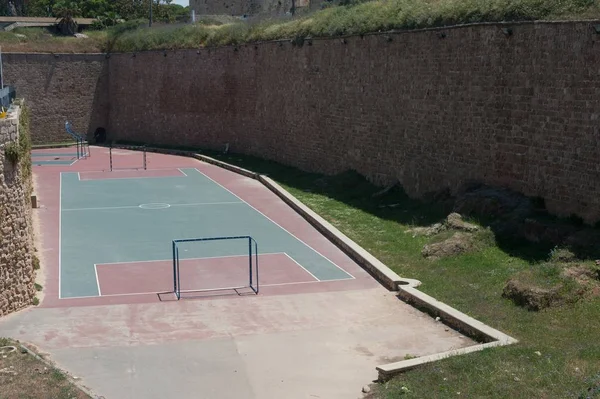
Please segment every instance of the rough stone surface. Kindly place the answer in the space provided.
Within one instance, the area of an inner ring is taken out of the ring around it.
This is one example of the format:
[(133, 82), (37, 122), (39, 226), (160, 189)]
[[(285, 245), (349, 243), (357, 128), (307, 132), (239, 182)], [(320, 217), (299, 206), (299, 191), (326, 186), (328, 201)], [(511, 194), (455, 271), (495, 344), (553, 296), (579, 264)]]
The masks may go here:
[[(36, 142), (56, 140), (64, 136), (64, 118), (72, 118), (75, 126), (90, 133), (99, 125), (107, 127), (109, 139), (221, 149), (229, 142), (229, 151), (254, 155), (315, 172), (333, 174), (352, 169), (383, 186), (397, 182), (414, 198), (449, 187), (454, 195), (465, 183), (474, 181), (507, 188), (529, 196), (543, 198), (549, 211), (562, 216), (577, 215), (590, 222), (600, 221), (600, 146), (596, 145), (600, 130), (600, 75), (597, 70), (600, 36), (593, 33), (593, 22), (521, 23), (508, 38), (497, 24), (476, 25), (447, 30), (443, 41), (436, 30), (391, 34), (391, 42), (381, 35), (314, 41), (301, 47), (285, 42), (198, 50), (112, 54), (107, 59), (100, 55), (9, 55), (4, 58), (6, 82), (16, 85), (21, 94), (31, 101)], [(485, 202), (488, 209), (506, 213), (492, 200)]]
[(445, 230), (446, 226), (440, 223), (435, 224), (430, 226), (422, 227), (416, 227), (408, 230), (405, 232), (413, 235), (413, 237), (418, 236), (424, 236), (428, 237), (439, 233)]
[(503, 290), (503, 297), (510, 299), (516, 304), (529, 310), (536, 311), (542, 310), (562, 303), (563, 299), (560, 294), (562, 286), (561, 284), (551, 288), (542, 288), (529, 285), (514, 279), (508, 281)]
[[(32, 261), (33, 247), (33, 230), (29, 191), (31, 180), (25, 181), (21, 168), (18, 164), (14, 165), (5, 158), (4, 148), (9, 141), (18, 140), (18, 123), (19, 111), (17, 110), (4, 120), (0, 120), (0, 128), (8, 127), (7, 135), (0, 135), (0, 296), (0, 316), (8, 314), (31, 304), (36, 291), (34, 286), (35, 274)], [(6, 137), (11, 138), (5, 142)]]
[(462, 217), (460, 214), (453, 212), (446, 218), (446, 223), (450, 228), (459, 230), (463, 230), (468, 232), (472, 232), (476, 231), (480, 228), (476, 225), (463, 221)]
[(437, 259), (444, 257), (452, 256), (467, 252), (473, 249), (475, 244), (474, 239), (471, 234), (460, 232), (456, 232), (453, 236), (443, 241), (425, 245), (422, 251), (422, 255), (426, 258)]

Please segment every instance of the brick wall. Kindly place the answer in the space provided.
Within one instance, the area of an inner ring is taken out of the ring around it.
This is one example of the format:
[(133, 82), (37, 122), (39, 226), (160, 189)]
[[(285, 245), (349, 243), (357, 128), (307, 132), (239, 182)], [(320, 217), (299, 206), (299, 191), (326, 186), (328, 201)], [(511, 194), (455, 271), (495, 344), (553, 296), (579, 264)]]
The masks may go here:
[(2, 133), (0, 143), (0, 316), (13, 312), (31, 304), (36, 291), (34, 286), (35, 274), (32, 261), (33, 249), (33, 235), (31, 205), (28, 195), (32, 183), (30, 176), (26, 176), (19, 163), (14, 164), (5, 157), (4, 146), (11, 142), (18, 142), (18, 120), (20, 112), (18, 107), (6, 119), (0, 120), (0, 129)]
[[(503, 33), (504, 25), (490, 24), (447, 29), (313, 41), (300, 47), (287, 42), (210, 49), (129, 54), (114, 54), (106, 61), (100, 56), (68, 56), (53, 62), (53, 56), (9, 56), (5, 69), (19, 91), (29, 93), (33, 114), (40, 112), (33, 131), (36, 138), (56, 137), (66, 113), (80, 115), (74, 126), (87, 125), (88, 132), (106, 121), (110, 138), (221, 149), (229, 142), (231, 150), (268, 158), (307, 170), (333, 174), (352, 168), (380, 184), (399, 181), (413, 197), (449, 186), (454, 190), (469, 179), (510, 187), (528, 195), (545, 197), (548, 209), (563, 216), (574, 212), (589, 221), (600, 221), (600, 39), (591, 22), (566, 23), (528, 23), (512, 25), (513, 35)], [(52, 135), (44, 133), (47, 125), (52, 127)]]
[(505, 35), (501, 25), (482, 25), (448, 29), (314, 41), (301, 47), (286, 42), (199, 51), (151, 52), (137, 55), (113, 55), (110, 61), (110, 97), (116, 102), (110, 113), (110, 131), (114, 138), (218, 148), (229, 142), (232, 150), (256, 155), (313, 171), (335, 173), (352, 168), (381, 185), (399, 180), (413, 197), (445, 187), (455, 189), (467, 180), (478, 180), (510, 187), (528, 195), (544, 197), (550, 210), (560, 214), (577, 213), (589, 221), (600, 220), (600, 38), (589, 23), (514, 24), (512, 36)]
[(106, 95), (107, 89), (106, 59), (104, 55), (94, 55), (12, 54), (3, 54), (4, 83), (16, 87), (18, 97), (25, 98), (30, 108), (32, 139), (34, 144), (69, 141), (70, 137), (65, 131), (64, 124), (66, 120), (71, 121), (78, 132), (92, 134), (98, 126), (106, 126), (108, 107)]

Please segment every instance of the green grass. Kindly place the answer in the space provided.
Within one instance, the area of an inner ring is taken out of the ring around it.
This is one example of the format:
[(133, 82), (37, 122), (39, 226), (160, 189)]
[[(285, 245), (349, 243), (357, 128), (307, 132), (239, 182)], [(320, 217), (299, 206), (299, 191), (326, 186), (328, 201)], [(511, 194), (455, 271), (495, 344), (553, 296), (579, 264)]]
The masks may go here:
[[(144, 20), (132, 21), (101, 31), (86, 31), (89, 38), (85, 39), (52, 35), (46, 29), (34, 28), (24, 28), (10, 32), (0, 32), (0, 43), (5, 51), (80, 52), (122, 52), (152, 50), (193, 48), (228, 45), (280, 39), (294, 39), (295, 43), (301, 44), (306, 37), (327, 37), (343, 35), (360, 35), (380, 31), (428, 28), (470, 23), (512, 21), (592, 19), (600, 17), (600, 0), (382, 0), (364, 1), (354, 0), (345, 5), (331, 6), (315, 12), (301, 12), (295, 17), (261, 17), (245, 21), (230, 17), (218, 16), (207, 17), (194, 25), (184, 24), (156, 24), (150, 29)], [(27, 36), (18, 37), (15, 33)]]
[(111, 51), (122, 51), (187, 48), (227, 45), (267, 40), (364, 34), (378, 31), (414, 29), (482, 22), (519, 21), (589, 18), (600, 18), (600, 0), (577, 0), (573, 1), (555, 0), (379, 0), (366, 2), (358, 2), (348, 5), (331, 7), (293, 19), (287, 18), (276, 18), (263, 20), (259, 22), (231, 22), (214, 25), (201, 24), (176, 27), (142, 28), (130, 31), (116, 39), (111, 47)]
[[(587, 398), (588, 389), (600, 391), (600, 346), (598, 342), (600, 299), (593, 299), (539, 312), (526, 311), (501, 296), (506, 280), (518, 273), (532, 270), (549, 285), (557, 281), (558, 269), (548, 263), (554, 253), (545, 246), (497, 239), (487, 233), (483, 233), (484, 244), (474, 253), (433, 261), (423, 259), (420, 253), (423, 245), (440, 238), (414, 237), (404, 231), (414, 226), (422, 226), (441, 221), (450, 210), (443, 206), (410, 199), (400, 190), (393, 190), (383, 197), (373, 198), (372, 194), (381, 189), (371, 185), (355, 173), (350, 172), (332, 177), (324, 177), (250, 157), (203, 152), (219, 159), (270, 176), (303, 202), (402, 276), (422, 280), (421, 290), (450, 305), (520, 340), (516, 345), (448, 359), (407, 372), (375, 389), (374, 398)], [(387, 204), (401, 204), (396, 207), (381, 207)]]

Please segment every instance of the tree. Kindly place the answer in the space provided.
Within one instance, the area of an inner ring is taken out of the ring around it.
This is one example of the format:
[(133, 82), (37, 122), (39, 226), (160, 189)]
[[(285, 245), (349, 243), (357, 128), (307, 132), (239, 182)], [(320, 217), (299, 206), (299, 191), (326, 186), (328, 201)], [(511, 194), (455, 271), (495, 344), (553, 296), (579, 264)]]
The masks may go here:
[[(172, 0), (26, 0), (26, 7), (23, 6), (25, 0), (12, 0), (15, 4), (18, 12), (21, 8), (24, 10), (23, 15), (32, 16), (47, 16), (56, 17), (62, 19), (66, 10), (77, 11), (72, 17), (99, 18), (105, 18), (112, 20), (115, 15), (125, 20), (144, 19), (149, 18), (149, 8), (151, 3), (153, 14), (155, 20), (167, 22), (172, 22), (180, 19), (188, 13), (187, 9), (175, 4), (172, 4)], [(0, 0), (0, 10), (5, 14), (8, 7), (8, 0)]]
[(55, 15), (59, 20), (57, 25), (60, 32), (65, 35), (74, 35), (77, 31), (77, 24), (74, 18), (81, 14), (81, 10), (78, 5), (76, 1), (62, 1), (55, 5), (54, 11)]

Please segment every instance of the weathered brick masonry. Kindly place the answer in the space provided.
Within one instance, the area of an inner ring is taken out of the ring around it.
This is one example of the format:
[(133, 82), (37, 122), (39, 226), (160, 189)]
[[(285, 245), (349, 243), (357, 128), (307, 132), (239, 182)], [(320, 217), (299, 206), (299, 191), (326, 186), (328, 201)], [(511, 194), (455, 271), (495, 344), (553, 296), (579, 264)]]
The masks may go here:
[(445, 187), (455, 189), (469, 179), (508, 186), (529, 195), (543, 196), (552, 211), (562, 214), (577, 213), (589, 221), (600, 220), (600, 38), (588, 23), (515, 24), (512, 36), (506, 36), (499, 25), (484, 25), (437, 31), (422, 31), (385, 36), (381, 35), (317, 41), (299, 48), (285, 42), (201, 51), (159, 52), (114, 55), (110, 60), (110, 97), (115, 103), (110, 112), (110, 131), (114, 138), (219, 148), (230, 142), (231, 150), (261, 156), (312, 171), (335, 173), (352, 168), (381, 184), (399, 180), (410, 194), (416, 196)]
[[(561, 215), (576, 213), (591, 222), (600, 220), (600, 38), (590, 22), (514, 24), (512, 36), (503, 32), (504, 25), (482, 25), (448, 29), (314, 41), (299, 47), (287, 42), (189, 51), (113, 54), (108, 60), (107, 91), (110, 104), (107, 121), (111, 138), (222, 149), (228, 142), (232, 151), (256, 155), (309, 170), (332, 174), (352, 168), (383, 185), (398, 180), (413, 197), (449, 186), (453, 191), (469, 179), (507, 186), (529, 195), (544, 197), (550, 210)], [(85, 74), (82, 63), (70, 73), (77, 79)], [(90, 110), (89, 99), (79, 103), (81, 115)]]
[(16, 87), (18, 97), (25, 98), (32, 111), (31, 118), (32, 139), (34, 144), (69, 141), (70, 137), (64, 130), (65, 119), (71, 121), (78, 132), (91, 133), (99, 126), (105, 126), (108, 113), (107, 90), (106, 58), (104, 54), (93, 55), (45, 54), (3, 54), (4, 79), (6, 84)]

